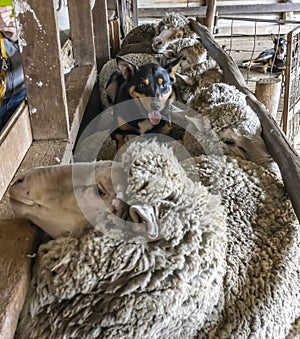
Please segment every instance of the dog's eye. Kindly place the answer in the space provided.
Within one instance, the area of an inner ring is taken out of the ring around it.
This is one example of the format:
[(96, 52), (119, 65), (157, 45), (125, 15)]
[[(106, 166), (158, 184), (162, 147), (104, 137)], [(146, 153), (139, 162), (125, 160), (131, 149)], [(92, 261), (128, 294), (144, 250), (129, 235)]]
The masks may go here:
[(162, 83), (160, 86), (162, 90), (163, 91), (167, 91), (169, 87), (167, 83)]
[(142, 82), (138, 84), (137, 87), (141, 89), (144, 88), (146, 88), (148, 85), (144, 82)]

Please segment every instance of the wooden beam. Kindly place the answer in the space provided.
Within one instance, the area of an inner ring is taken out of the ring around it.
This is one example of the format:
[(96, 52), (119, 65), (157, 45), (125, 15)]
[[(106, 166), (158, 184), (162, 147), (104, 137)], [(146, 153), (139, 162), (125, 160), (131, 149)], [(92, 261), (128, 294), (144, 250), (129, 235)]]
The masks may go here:
[(19, 36), (19, 43), (22, 54), (30, 115), (33, 137), (36, 140), (63, 138), (68, 138), (69, 134), (69, 123), (67, 111), (67, 101), (66, 101), (64, 77), (61, 64), (60, 55), (60, 40), (57, 28), (55, 1), (48, 1), (46, 5), (41, 6), (40, 0), (15, 0), (14, 5)]
[[(295, 12), (300, 11), (300, 3), (278, 3), (276, 4), (237, 5), (217, 6), (216, 9), (219, 15), (245, 14), (266, 13), (272, 13)], [(139, 18), (160, 18), (164, 16), (166, 12), (176, 12), (188, 16), (200, 16), (204, 17), (206, 14), (207, 6), (201, 6), (197, 7), (188, 7), (156, 8), (139, 8), (138, 13)]]
[(110, 45), (109, 40), (110, 42), (109, 34), (108, 15), (107, 4), (106, 0), (96, 0), (93, 12), (94, 35), (96, 52), (97, 68), (99, 72), (102, 67), (111, 57), (110, 52)]
[(216, 0), (208, 0), (206, 1), (207, 7), (205, 23), (208, 29), (212, 34), (213, 32), (214, 24), (215, 20), (216, 10)]
[(262, 104), (258, 101), (250, 90), (246, 86), (244, 78), (233, 59), (215, 42), (214, 38), (206, 27), (191, 19), (191, 25), (193, 30), (197, 33), (210, 56), (219, 64), (223, 71), (224, 77), (224, 81), (229, 84), (233, 85), (248, 96), (247, 100), (249, 105), (257, 114), (261, 122), (263, 130), (263, 138), (270, 153), (279, 166), (286, 189), (289, 195), (298, 219), (300, 220), (300, 201), (299, 197), (300, 187), (300, 160), (299, 156), (286, 139), (283, 133), (278, 126), (276, 122)]
[(91, 65), (95, 64), (95, 53), (94, 34), (92, 22), (92, 15), (90, 5), (90, 1), (74, 0), (68, 0), (68, 4), (70, 23), (70, 31), (73, 48), (74, 56), (76, 65)]

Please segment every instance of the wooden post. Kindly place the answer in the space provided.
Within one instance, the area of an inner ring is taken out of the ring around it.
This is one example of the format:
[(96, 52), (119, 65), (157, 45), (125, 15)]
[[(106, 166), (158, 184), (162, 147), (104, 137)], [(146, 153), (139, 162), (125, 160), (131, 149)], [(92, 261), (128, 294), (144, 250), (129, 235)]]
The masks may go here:
[(57, 28), (56, 9), (56, 0), (47, 1), (47, 4), (41, 5), (40, 0), (15, 0), (14, 5), (19, 37), (19, 43), (23, 59), (25, 78), (32, 130), (34, 140), (48, 139), (69, 138), (69, 123), (66, 98), (64, 77), (60, 57), (60, 40)]
[(258, 100), (258, 101), (262, 102), (275, 120), (276, 118), (280, 98), (281, 90), (281, 79), (275, 78), (263, 78), (265, 79), (261, 79), (256, 82), (255, 91), (255, 95)]
[(212, 35), (206, 27), (191, 19), (191, 26), (201, 39), (203, 45), (207, 50), (211, 57), (219, 64), (223, 71), (224, 77), (224, 81), (234, 86), (248, 96), (247, 101), (249, 105), (257, 114), (261, 122), (263, 130), (263, 137), (267, 147), (271, 155), (277, 163), (280, 169), (285, 187), (289, 195), (298, 219), (300, 220), (300, 201), (299, 197), (300, 187), (300, 160), (299, 156), (289, 143), (275, 121), (264, 107), (255, 97), (251, 91), (246, 86), (244, 78), (233, 59), (216, 43)]
[(73, 46), (73, 51), (76, 65), (91, 65), (95, 64), (95, 55), (94, 34), (92, 22), (92, 15), (90, 5), (90, 1), (74, 0), (68, 0), (69, 15), (70, 21), (70, 28), (71, 38)]
[(111, 57), (110, 53), (109, 30), (107, 4), (106, 0), (96, 0), (95, 5), (93, 11), (93, 17), (95, 46), (96, 52), (97, 67), (99, 72), (102, 67)]
[(216, 0), (206, 0), (207, 8), (206, 12), (206, 16), (205, 23), (209, 31), (213, 34), (214, 24), (216, 12)]

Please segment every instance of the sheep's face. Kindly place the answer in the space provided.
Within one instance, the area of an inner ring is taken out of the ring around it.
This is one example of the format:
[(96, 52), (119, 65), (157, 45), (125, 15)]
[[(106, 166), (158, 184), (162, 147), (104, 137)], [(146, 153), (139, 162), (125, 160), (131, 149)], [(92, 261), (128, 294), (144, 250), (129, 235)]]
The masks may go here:
[(251, 135), (237, 129), (231, 128), (227, 128), (220, 131), (219, 134), (220, 140), (225, 154), (230, 155), (237, 156), (243, 159), (251, 161), (268, 169), (278, 175), (280, 174), (279, 168), (270, 155), (267, 150), (264, 142), (260, 134), (260, 131), (254, 135)]
[(114, 212), (114, 208), (112, 204), (115, 194), (112, 183), (112, 173), (117, 175), (118, 169), (117, 165), (112, 167), (112, 162), (108, 161), (95, 164), (78, 164), (59, 166), (50, 166), (30, 169), (18, 178), (9, 190), (10, 200), (16, 215), (30, 220), (40, 227), (47, 233), (54, 238), (58, 237), (67, 232), (74, 234), (78, 234), (91, 222), (96, 218), (99, 208), (103, 208), (103, 204), (109, 209)]
[(42, 167), (30, 169), (18, 178), (11, 187), (9, 192), (11, 204), (16, 216), (28, 219), (40, 227), (54, 239), (68, 233), (77, 236), (81, 235), (85, 228), (94, 227), (102, 231), (101, 226), (108, 219), (114, 220), (113, 229), (105, 228), (106, 233), (112, 235), (114, 229), (122, 230), (124, 234), (133, 236), (140, 235), (147, 239), (152, 240), (157, 238), (159, 233), (156, 218), (155, 210), (152, 206), (139, 201), (130, 206), (121, 199), (124, 197), (117, 197), (115, 188), (119, 186), (127, 188), (127, 178), (121, 163), (109, 161), (102, 161), (94, 163), (80, 163), (67, 165)]
[(157, 53), (162, 53), (167, 47), (170, 43), (177, 41), (183, 37), (184, 36), (184, 32), (183, 28), (172, 27), (162, 26), (160, 30), (160, 34), (155, 37), (154, 38), (152, 44), (152, 49)]

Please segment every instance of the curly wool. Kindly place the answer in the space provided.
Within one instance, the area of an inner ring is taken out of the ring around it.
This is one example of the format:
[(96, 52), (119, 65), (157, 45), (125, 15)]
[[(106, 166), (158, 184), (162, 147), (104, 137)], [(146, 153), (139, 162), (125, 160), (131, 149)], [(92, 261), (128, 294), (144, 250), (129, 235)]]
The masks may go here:
[(183, 38), (191, 37), (195, 34), (191, 28), (190, 23), (188, 18), (178, 13), (177, 13), (171, 12), (173, 13), (166, 13), (166, 15), (157, 23), (156, 30), (156, 34), (159, 35), (162, 30), (165, 29), (172, 28), (170, 27), (178, 28), (182, 29), (184, 33)]
[(225, 103), (229, 103), (238, 104), (242, 106), (247, 106), (246, 95), (237, 89), (235, 86), (220, 82), (221, 83), (215, 83), (211, 85), (204, 88), (198, 89), (193, 99), (189, 104), (194, 110), (198, 111), (204, 108), (213, 108), (216, 106), (221, 105)]
[[(124, 161), (124, 170), (128, 175), (127, 186), (119, 185), (117, 195), (121, 195), (130, 201), (146, 202), (158, 208), (160, 239), (148, 243), (138, 238), (134, 238), (127, 242), (115, 239), (105, 234), (92, 230), (80, 239), (69, 237), (57, 239), (41, 246), (39, 252), (32, 283), (33, 288), (23, 311), (18, 331), (20, 337), (40, 338), (126, 338), (195, 338), (198, 327), (203, 325), (218, 302), (225, 268), (226, 237), (223, 210), (215, 196), (210, 194), (200, 183), (192, 184), (170, 150), (153, 142), (129, 145)], [(99, 222), (112, 226), (104, 210), (99, 216)], [(154, 177), (170, 189), (165, 191), (152, 183)], [(145, 193), (136, 182), (135, 177), (143, 180)], [(147, 163), (153, 161), (153, 166), (147, 170)], [(157, 166), (159, 158), (164, 165)], [(172, 190), (172, 184), (179, 187)]]
[(194, 181), (201, 181), (213, 193), (220, 193), (227, 217), (227, 235), (228, 239), (227, 260), (227, 270), (224, 281), (224, 300), (225, 304), (221, 301), (209, 323), (199, 331), (198, 338), (285, 338), (290, 333), (294, 333), (300, 330), (298, 319), (300, 314), (299, 292), (300, 288), (300, 246), (300, 228), (289, 199), (281, 181), (264, 169), (250, 162), (237, 158), (209, 156), (200, 156), (192, 160), (187, 160), (182, 164), (190, 178)]
[(220, 68), (214, 60), (210, 59), (194, 65), (191, 67), (182, 69), (178, 76), (180, 79), (180, 75), (190, 80), (188, 82), (182, 81), (178, 82), (178, 90), (182, 102), (190, 106), (192, 101), (193, 101), (196, 93), (203, 88), (207, 87), (215, 83), (222, 82), (223, 80), (223, 74)]
[(155, 36), (156, 32), (156, 28), (157, 24), (153, 23), (146, 23), (133, 28), (125, 37), (123, 41), (122, 42), (122, 48), (127, 45), (131, 44), (135, 44), (143, 42), (151, 42)]

